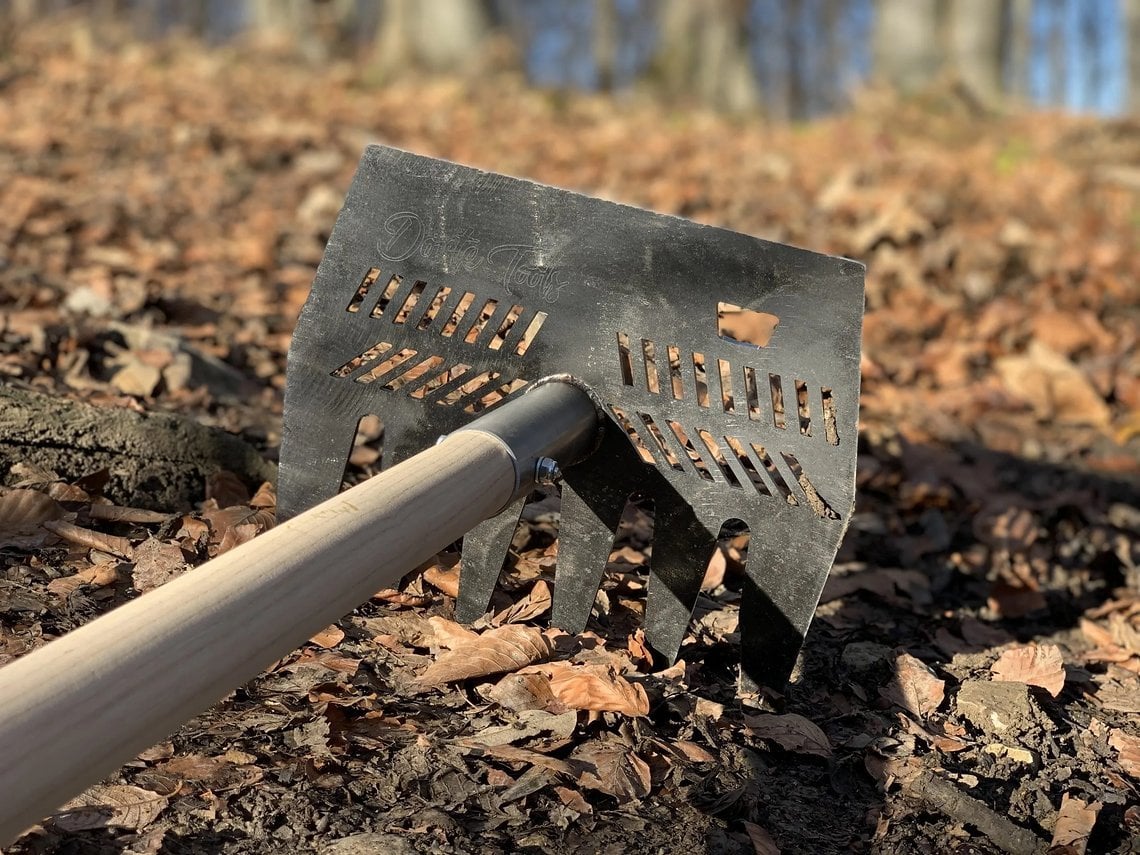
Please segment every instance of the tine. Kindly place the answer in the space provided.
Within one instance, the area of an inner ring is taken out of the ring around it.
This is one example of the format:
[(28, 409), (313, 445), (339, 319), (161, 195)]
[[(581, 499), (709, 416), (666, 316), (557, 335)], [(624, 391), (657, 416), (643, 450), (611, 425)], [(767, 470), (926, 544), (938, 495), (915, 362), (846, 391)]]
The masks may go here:
[(496, 516), (479, 524), (463, 537), (460, 584), (456, 606), (456, 619), (461, 622), (472, 622), (484, 614), (488, 607), (522, 513), (526, 498), (515, 502)]
[(341, 485), (361, 414), (355, 411), (335, 412), (319, 407), (291, 406), (287, 403), (287, 414), (278, 473), (278, 503), (276, 511), (278, 522), (282, 522), (322, 501), (336, 495)]
[(562, 502), (557, 564), (553, 597), (552, 624), (569, 632), (581, 632), (587, 624), (605, 569), (613, 543), (613, 538), (626, 501), (619, 493), (606, 496), (603, 501), (592, 495), (588, 504), (567, 480), (562, 484)]
[(675, 659), (688, 629), (693, 608), (700, 589), (704, 569), (716, 546), (717, 532), (712, 532), (699, 520), (691, 507), (680, 497), (675, 495), (658, 497), (655, 504), (654, 543), (651, 564), (651, 576), (647, 596), (645, 625), (646, 637), (655, 650), (671, 662)]
[(828, 527), (827, 532), (813, 531), (811, 538), (788, 538), (787, 522), (780, 519), (781, 513), (750, 521), (751, 535), (740, 615), (741, 650), (741, 691), (754, 691), (757, 684), (780, 687), (786, 683), (792, 671), (832, 564), (834, 551), (830, 546), (838, 541), (841, 523), (821, 520), (816, 525)]

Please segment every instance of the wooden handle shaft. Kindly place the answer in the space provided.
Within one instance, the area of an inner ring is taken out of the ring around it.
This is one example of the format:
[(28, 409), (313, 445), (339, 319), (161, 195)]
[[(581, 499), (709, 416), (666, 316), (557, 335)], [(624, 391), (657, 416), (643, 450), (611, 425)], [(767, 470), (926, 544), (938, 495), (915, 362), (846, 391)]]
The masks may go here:
[(0, 844), (6, 841), (118, 767), (333, 622), (507, 504), (516, 484), (515, 466), (503, 442), (480, 432), (457, 432), (441, 444), (294, 518), (240, 547), (0, 669)]

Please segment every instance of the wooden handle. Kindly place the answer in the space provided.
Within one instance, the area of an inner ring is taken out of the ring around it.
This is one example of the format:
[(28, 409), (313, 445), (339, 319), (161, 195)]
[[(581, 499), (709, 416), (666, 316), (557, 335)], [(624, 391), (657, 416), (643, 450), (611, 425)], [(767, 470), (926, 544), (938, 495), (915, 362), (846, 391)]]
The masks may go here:
[(250, 542), (0, 669), (0, 844), (11, 839), (70, 798), (107, 775), (311, 637), (507, 504), (516, 485), (515, 464), (502, 441), (475, 431), (453, 433), (445, 442), (290, 520)]

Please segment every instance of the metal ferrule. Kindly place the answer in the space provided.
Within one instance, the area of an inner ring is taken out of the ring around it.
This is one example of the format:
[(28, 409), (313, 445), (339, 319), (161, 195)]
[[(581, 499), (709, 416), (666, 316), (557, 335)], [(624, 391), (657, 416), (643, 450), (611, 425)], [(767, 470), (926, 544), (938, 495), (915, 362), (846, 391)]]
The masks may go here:
[(554, 459), (562, 469), (584, 459), (596, 446), (601, 417), (594, 399), (579, 383), (560, 378), (550, 378), (534, 385), (527, 393), (481, 417), (456, 431), (477, 431), (492, 436), (501, 442), (514, 462), (516, 483), (511, 502), (528, 494), (536, 487), (535, 474), (537, 462), (543, 458)]

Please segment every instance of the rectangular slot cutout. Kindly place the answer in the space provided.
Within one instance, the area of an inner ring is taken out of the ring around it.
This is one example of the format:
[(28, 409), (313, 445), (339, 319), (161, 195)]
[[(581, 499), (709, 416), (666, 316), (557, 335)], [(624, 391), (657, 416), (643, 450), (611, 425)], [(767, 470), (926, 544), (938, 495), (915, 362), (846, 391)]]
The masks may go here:
[(427, 283), (421, 280), (416, 280), (403, 304), (392, 319), (393, 324), (404, 324), (416, 306), (420, 297), (426, 288)]
[(650, 465), (656, 465), (656, 460), (627, 414), (619, 408), (611, 406), (612, 413), (629, 438), (643, 462)]
[(510, 307), (503, 321), (489, 343), (489, 349), (496, 351), (500, 350), (505, 342), (511, 331), (521, 316), (524, 310), (522, 306), (515, 304)]
[(761, 413), (757, 389), (755, 371), (749, 367), (744, 367), (743, 372), (744, 378), (745, 394), (749, 419), (755, 421), (761, 419)]
[(642, 339), (642, 347), (645, 367), (646, 381), (648, 391), (655, 394), (660, 392), (660, 384), (656, 361), (656, 345), (650, 340), (646, 339)]
[(695, 391), (698, 405), (703, 408), (709, 408), (709, 390), (707, 369), (704, 355), (697, 352), (692, 353), (694, 372), (694, 379)]
[(343, 378), (348, 376), (362, 366), (371, 362), (391, 349), (393, 344), (382, 341), (377, 343), (361, 354), (355, 357), (331, 372), (332, 376)]
[(825, 437), (827, 442), (834, 446), (838, 446), (840, 442), (837, 431), (837, 425), (835, 405), (832, 389), (825, 387), (821, 388), (821, 399), (823, 415)]
[(741, 485), (736, 474), (729, 464), (721, 449), (712, 436), (708, 431), (698, 429), (697, 433), (712, 458), (719, 468), (726, 481), (732, 486), (740, 489)]
[(678, 347), (670, 345), (666, 347), (669, 368), (672, 396), (675, 400), (683, 400), (683, 388), (681, 370), (680, 351)]
[(791, 453), (782, 453), (783, 458), (803, 491), (809, 506), (820, 518), (833, 520), (841, 518), (839, 514), (821, 497), (803, 470), (797, 459)]
[(481, 413), (498, 404), (520, 389), (526, 386), (528, 381), (521, 379), (515, 379), (498, 387), (494, 390), (473, 401), (464, 408), (465, 412), (472, 414)]
[(370, 317), (375, 318), (381, 317), (398, 290), (402, 282), (402, 277), (394, 274), (389, 280), (381, 296), (376, 305), (370, 313)]
[(752, 443), (751, 446), (765, 470), (770, 480), (788, 504), (793, 505), (799, 505), (798, 501), (777, 467), (763, 446)]
[(697, 450), (680, 424), (670, 419), (665, 422), (687, 454), (698, 475), (704, 480), (713, 482), (714, 478), (707, 464)]
[(479, 391), (489, 383), (493, 382), (501, 376), (499, 372), (489, 371), (484, 371), (464, 383), (441, 398), (438, 403), (444, 406), (450, 406), (455, 404), (465, 397)]
[(621, 373), (623, 386), (633, 387), (633, 376), (632, 361), (629, 346), (629, 338), (627, 334), (618, 331), (617, 338), (619, 365)]
[(523, 356), (533, 343), (548, 316), (546, 312), (538, 311), (528, 325), (518, 345), (515, 350), (516, 355)]
[(475, 299), (475, 295), (470, 292), (464, 292), (460, 299), (453, 310), (447, 322), (441, 331), (442, 337), (452, 337)]
[(718, 335), (723, 339), (740, 344), (750, 345), (759, 348), (768, 346), (780, 321), (779, 317), (773, 314), (752, 310), (728, 303), (717, 302), (717, 323)]
[(392, 378), (381, 388), (391, 391), (397, 391), (419, 380), (443, 363), (442, 357), (433, 356), (425, 359)]
[(733, 437), (725, 436), (725, 441), (732, 454), (754, 488), (762, 495), (772, 496), (771, 492), (766, 482), (760, 475), (753, 461), (746, 448), (740, 441)]
[(786, 429), (786, 417), (783, 390), (781, 376), (777, 374), (768, 373), (769, 384), (772, 407), (774, 427), (782, 430)]
[(735, 405), (731, 375), (731, 365), (728, 361), (721, 359), (717, 359), (721, 391), (721, 399), (723, 411), (727, 413), (735, 413)]
[(361, 305), (373, 284), (376, 282), (381, 272), (379, 268), (373, 267), (366, 273), (357, 289), (346, 308), (346, 311), (350, 313), (358, 313)]
[(806, 382), (797, 378), (794, 382), (796, 393), (798, 420), (799, 418), (799, 430), (802, 435), (807, 436), (811, 436), (811, 415), (808, 394), (808, 387)]
[(464, 337), (465, 342), (471, 344), (475, 343), (483, 332), (496, 311), (498, 304), (498, 300), (494, 299), (488, 299), (480, 310), (476, 319)]
[(638, 413), (638, 415), (655, 441), (668, 465), (674, 469), (679, 471), (683, 471), (683, 466), (680, 460), (674, 451), (670, 446), (650, 415), (642, 413)]
[(423, 330), (427, 328), (437, 316), (447, 301), (452, 289), (447, 286), (443, 286), (433, 298), (430, 304), (416, 326), (416, 330)]
[(362, 384), (369, 384), (379, 379), (417, 355), (417, 350), (406, 348), (389, 357), (369, 371), (356, 378), (356, 382)]
[(421, 387), (409, 392), (409, 396), (418, 400), (422, 400), (430, 396), (443, 387), (462, 376), (469, 370), (471, 366), (460, 363), (434, 377)]

